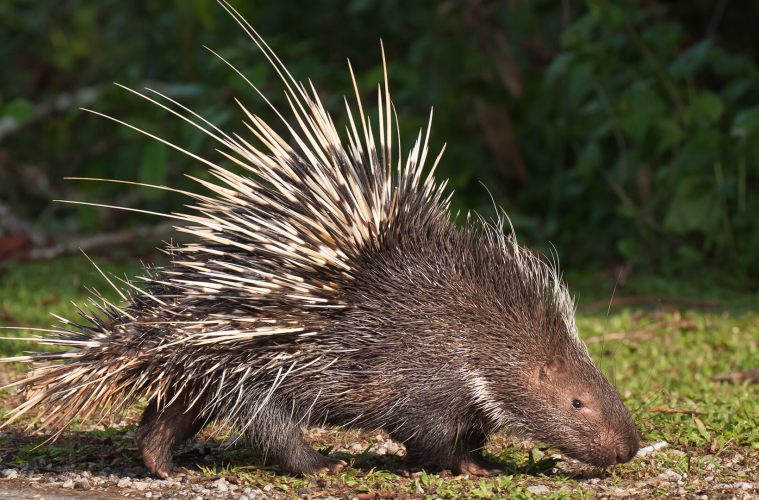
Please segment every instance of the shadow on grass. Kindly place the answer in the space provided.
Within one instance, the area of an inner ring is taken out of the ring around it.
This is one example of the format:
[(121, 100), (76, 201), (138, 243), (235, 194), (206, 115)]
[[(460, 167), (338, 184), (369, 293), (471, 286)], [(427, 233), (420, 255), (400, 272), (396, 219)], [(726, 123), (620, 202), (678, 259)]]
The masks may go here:
[[(87, 431), (67, 431), (54, 441), (50, 441), (50, 435), (38, 435), (27, 433), (20, 429), (10, 429), (0, 433), (0, 458), (5, 468), (11, 467), (39, 473), (49, 472), (58, 473), (74, 470), (81, 471), (86, 470), (94, 474), (111, 474), (137, 476), (149, 476), (133, 437), (132, 425), (119, 429), (111, 428)], [(261, 455), (241, 445), (227, 447), (218, 439), (193, 439), (178, 448), (174, 455), (175, 465), (209, 474), (265, 471), (276, 476), (295, 476), (266, 461)], [(435, 466), (407, 469), (403, 456), (383, 455), (367, 451), (356, 455), (343, 452), (332, 452), (329, 456), (344, 460), (352, 470), (366, 475), (380, 471), (406, 478), (420, 471), (445, 477), (452, 474)], [(594, 477), (603, 477), (609, 473), (600, 469), (596, 472), (566, 472), (555, 468), (558, 460), (551, 457), (525, 463), (518, 463), (512, 460), (498, 460), (490, 455), (487, 459), (505, 475), (545, 476), (572, 479), (586, 479)]]

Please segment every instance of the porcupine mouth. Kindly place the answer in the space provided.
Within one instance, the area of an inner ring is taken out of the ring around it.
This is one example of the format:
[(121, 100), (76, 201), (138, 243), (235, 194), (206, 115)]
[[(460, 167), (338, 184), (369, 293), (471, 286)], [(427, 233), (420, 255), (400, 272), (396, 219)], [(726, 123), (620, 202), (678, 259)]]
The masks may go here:
[(613, 447), (605, 447), (596, 443), (591, 443), (588, 448), (578, 452), (576, 450), (560, 449), (567, 456), (575, 459), (592, 466), (603, 468), (625, 463), (631, 460), (637, 452), (639, 446), (628, 446), (621, 443)]

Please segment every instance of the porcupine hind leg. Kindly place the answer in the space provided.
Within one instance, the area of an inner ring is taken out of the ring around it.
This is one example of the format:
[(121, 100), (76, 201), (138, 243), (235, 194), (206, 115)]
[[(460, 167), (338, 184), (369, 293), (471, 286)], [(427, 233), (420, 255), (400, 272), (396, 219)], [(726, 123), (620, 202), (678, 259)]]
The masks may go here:
[(206, 416), (201, 415), (201, 405), (197, 404), (188, 410), (185, 398), (180, 398), (168, 405), (159, 409), (155, 400), (151, 401), (144, 412), (136, 433), (136, 440), (141, 451), (146, 468), (155, 476), (164, 479), (172, 475), (180, 475), (190, 473), (185, 468), (175, 468), (172, 461), (172, 453), (175, 447), (197, 434), (209, 420)]
[(330, 472), (335, 473), (343, 469), (348, 464), (341, 460), (325, 456), (316, 451), (305, 441), (301, 425), (281, 401), (270, 401), (256, 415), (246, 430), (246, 434), (253, 448), (262, 454), (266, 462), (276, 463), (283, 470), (297, 474), (318, 474)]

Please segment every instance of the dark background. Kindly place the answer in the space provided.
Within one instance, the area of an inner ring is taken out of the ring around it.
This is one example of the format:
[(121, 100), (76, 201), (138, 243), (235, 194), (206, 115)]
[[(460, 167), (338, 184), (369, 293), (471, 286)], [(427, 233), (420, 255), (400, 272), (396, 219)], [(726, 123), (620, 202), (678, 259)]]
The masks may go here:
[[(433, 151), (448, 143), (438, 177), (450, 179), (456, 209), (473, 209), (492, 216), (491, 194), (507, 211), (521, 241), (544, 250), (555, 247), (564, 268), (612, 272), (621, 277), (639, 272), (684, 279), (704, 277), (734, 287), (755, 289), (759, 272), (759, 91), (757, 2), (709, 1), (463, 1), (334, 0), (317, 2), (232, 2), (271, 44), (298, 79), (312, 79), (339, 126), (345, 122), (341, 97), (352, 93), (346, 59), (351, 59), (366, 100), (371, 104), (382, 72), (379, 39), (383, 39), (389, 62), (390, 83), (407, 148), (435, 106), (431, 143)], [(178, 209), (186, 199), (160, 191), (109, 184), (61, 180), (67, 176), (105, 177), (200, 190), (184, 174), (204, 176), (204, 166), (132, 131), (78, 109), (85, 106), (137, 125), (203, 156), (213, 156), (213, 143), (190, 126), (112, 84), (157, 88), (226, 129), (245, 133), (234, 97), (275, 123), (264, 103), (229, 68), (202, 47), (207, 45), (225, 56), (280, 107), (286, 106), (279, 80), (263, 57), (229, 16), (213, 1), (4, 1), (0, 9), (0, 258), (29, 258), (36, 250), (93, 235), (157, 225), (157, 217), (50, 202), (54, 199), (92, 201), (164, 212)], [(143, 239), (162, 240), (160, 230)]]

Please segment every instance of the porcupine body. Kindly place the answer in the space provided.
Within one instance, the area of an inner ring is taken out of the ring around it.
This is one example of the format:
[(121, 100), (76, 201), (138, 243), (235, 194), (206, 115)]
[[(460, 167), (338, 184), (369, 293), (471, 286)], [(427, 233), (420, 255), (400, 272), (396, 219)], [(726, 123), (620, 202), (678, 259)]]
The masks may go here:
[(638, 449), (638, 433), (618, 395), (591, 360), (575, 329), (573, 304), (555, 269), (503, 232), (502, 223), (471, 217), (462, 227), (452, 224), (444, 188), (424, 168), (428, 144), (421, 133), (405, 160), (393, 154), (394, 122), (386, 79), (379, 93), (376, 130), (364, 113), (357, 88), (357, 118), (346, 103), (351, 125), (342, 139), (314, 91), (295, 81), (265, 42), (229, 5), (223, 4), (283, 76), (294, 118), (284, 122), (289, 141), (243, 107), (247, 126), (258, 141), (223, 132), (182, 105), (156, 92), (136, 93), (203, 130), (220, 143), (223, 158), (243, 169), (241, 174), (171, 145), (208, 165), (217, 182), (200, 181), (211, 194), (185, 193), (196, 202), (189, 213), (168, 215), (179, 220), (178, 230), (192, 234), (195, 242), (169, 247), (170, 264), (146, 272), (140, 283), (121, 286), (125, 305), (114, 305), (94, 296), (95, 312), (83, 312), (83, 321), (68, 321), (41, 342), (71, 347), (70, 351), (36, 354), (12, 360), (45, 362), (20, 382), (28, 399), (11, 413), (11, 421), (33, 411), (46, 418), (43, 427), (63, 428), (71, 420), (122, 408), (142, 399), (149, 401), (136, 435), (148, 470), (163, 478), (173, 473), (171, 450), (210, 422), (236, 429), (253, 448), (284, 469), (305, 474), (339, 469), (343, 463), (315, 452), (303, 439), (304, 426), (330, 424), (382, 429), (406, 445), (410, 464), (433, 464), (462, 473), (485, 474), (490, 469), (480, 452), (490, 434), (500, 429), (542, 440), (585, 462), (602, 466), (629, 460)]

